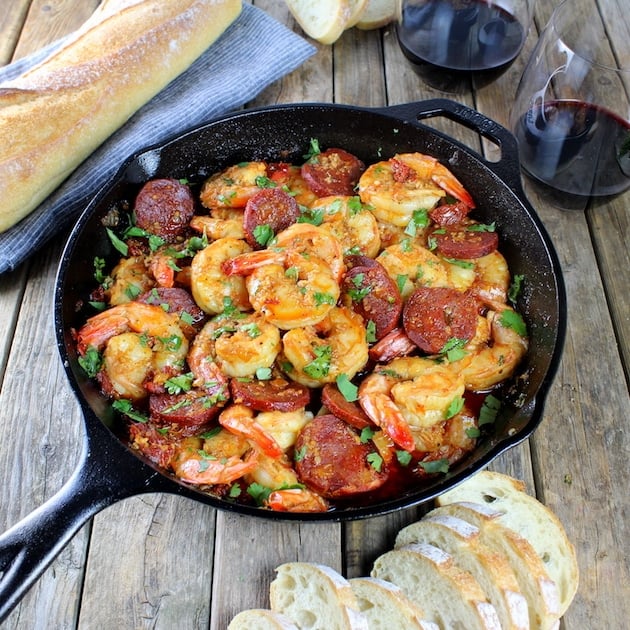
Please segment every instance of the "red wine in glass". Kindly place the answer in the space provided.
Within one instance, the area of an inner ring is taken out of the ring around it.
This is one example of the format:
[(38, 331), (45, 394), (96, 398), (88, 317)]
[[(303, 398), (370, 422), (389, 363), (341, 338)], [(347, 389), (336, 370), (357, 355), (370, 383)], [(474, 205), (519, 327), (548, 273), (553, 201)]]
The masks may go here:
[(484, 0), (428, 0), (421, 4), (405, 3), (397, 27), (398, 40), (403, 53), (411, 63), (414, 69), (429, 85), (446, 92), (458, 92), (469, 88), (473, 75), (477, 88), (494, 80), (509, 67), (519, 53), (525, 41), (527, 29), (516, 17), (504, 9)]
[(603, 107), (574, 100), (554, 100), (531, 108), (516, 122), (515, 133), (518, 141), (522, 167), (534, 179), (554, 189), (575, 197), (604, 196), (616, 195), (630, 187), (630, 123)]

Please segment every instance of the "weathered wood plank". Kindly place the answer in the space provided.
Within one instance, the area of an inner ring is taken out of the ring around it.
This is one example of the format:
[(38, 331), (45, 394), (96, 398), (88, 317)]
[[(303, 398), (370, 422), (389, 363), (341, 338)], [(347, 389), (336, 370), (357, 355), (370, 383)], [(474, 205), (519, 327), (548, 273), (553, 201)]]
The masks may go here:
[(3, 34), (3, 38), (0, 41), (0, 66), (9, 63), (12, 58), (31, 0), (16, 0), (5, 4), (9, 6), (3, 6), (3, 10), (0, 14), (0, 30)]
[(209, 619), (212, 582), (212, 559), (214, 543), (215, 509), (186, 498), (163, 494), (149, 494), (125, 500), (109, 508), (94, 518), (89, 559), (87, 567), (78, 627), (82, 629), (101, 628), (161, 628), (168, 630), (175, 628), (206, 628)]

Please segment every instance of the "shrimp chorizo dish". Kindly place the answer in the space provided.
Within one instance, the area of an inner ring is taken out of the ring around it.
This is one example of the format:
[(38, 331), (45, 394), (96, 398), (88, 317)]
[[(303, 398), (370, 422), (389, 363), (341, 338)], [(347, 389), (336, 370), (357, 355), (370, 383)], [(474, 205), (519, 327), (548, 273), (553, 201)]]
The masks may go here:
[(81, 366), (117, 411), (129, 445), (170, 476), (220, 499), (285, 512), (323, 512), (391, 496), (443, 474), (470, 454), (492, 425), (501, 404), (497, 391), (518, 376), (517, 369), (528, 348), (528, 331), (515, 303), (522, 277), (512, 277), (501, 251), (500, 227), (474, 220), (476, 202), (451, 172), (433, 157), (419, 153), (401, 153), (368, 165), (342, 148), (321, 148), (315, 138), (301, 163), (253, 161), (231, 165), (198, 183), (164, 178), (147, 181), (126, 207), (112, 208), (102, 226), (121, 257), (111, 269), (96, 257), (90, 305), (94, 312), (73, 333)]

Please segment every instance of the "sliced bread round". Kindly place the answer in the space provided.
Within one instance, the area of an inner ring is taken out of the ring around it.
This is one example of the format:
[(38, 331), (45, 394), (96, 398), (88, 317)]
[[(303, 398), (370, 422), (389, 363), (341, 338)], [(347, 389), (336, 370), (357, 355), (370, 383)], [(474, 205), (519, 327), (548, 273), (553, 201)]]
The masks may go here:
[(494, 551), (503, 554), (512, 567), (521, 592), (527, 599), (530, 625), (534, 629), (547, 630), (552, 627), (559, 617), (560, 608), (557, 585), (550, 578), (542, 561), (528, 541), (513, 530), (500, 523), (501, 513), (493, 510), (486, 505), (466, 502), (459, 502), (437, 507), (429, 513), (433, 516), (444, 514), (457, 517), (476, 526), (480, 532), (480, 540)]
[(407, 597), (401, 588), (390, 582), (372, 577), (357, 577), (349, 580), (358, 602), (360, 609), (368, 620), (369, 630), (390, 630), (397, 628), (408, 630), (438, 630), (438, 626), (422, 619), (422, 610)]
[(283, 563), (275, 569), (277, 574), (270, 586), (270, 599), (271, 609), (287, 616), (300, 628), (308, 628), (312, 630), (369, 630), (368, 622), (360, 610), (356, 597), (348, 580), (330, 567), (321, 564), (302, 562)]
[(382, 27), (397, 19), (398, 15), (398, 0), (368, 0), (361, 15), (356, 23), (356, 27), (362, 30), (370, 30)]
[(543, 562), (550, 577), (557, 585), (560, 599), (560, 615), (564, 614), (569, 607), (578, 588), (579, 572), (575, 548), (569, 540), (562, 524), (556, 515), (542, 503), (526, 492), (524, 483), (507, 475), (487, 470), (483, 470), (438, 498), (437, 505), (463, 501), (485, 504), (501, 514), (498, 521), (515, 531), (530, 542)]
[(414, 543), (385, 553), (377, 558), (370, 575), (398, 585), (413, 603), (422, 608), (425, 619), (437, 623), (440, 628), (465, 628), (469, 630), (499, 630), (501, 625), (495, 608), (487, 599), (481, 587), (471, 574), (458, 567), (451, 555), (432, 545), (424, 543)]
[(446, 515), (437, 515), (433, 516), (429, 514), (420, 521), (410, 524), (399, 532), (395, 544), (396, 548), (417, 542), (429, 543), (450, 554), (458, 566), (472, 574), (479, 583), (491, 602), (495, 607), (504, 630), (530, 630), (527, 601), (520, 591), (514, 572), (504, 555), (492, 550), (480, 541), (480, 533), (477, 527), (461, 519)]
[(265, 609), (250, 609), (238, 613), (232, 620), (228, 626), (227, 630), (299, 630), (297, 626), (286, 616), (278, 612)]
[(309, 36), (323, 44), (332, 44), (339, 38), (345, 29), (348, 22), (353, 16), (354, 2), (349, 0), (285, 0), (289, 10), (304, 32)]
[(348, 0), (350, 6), (351, 12), (349, 17), (346, 23), (345, 29), (355, 26), (362, 16), (362, 15), (367, 4), (368, 0)]

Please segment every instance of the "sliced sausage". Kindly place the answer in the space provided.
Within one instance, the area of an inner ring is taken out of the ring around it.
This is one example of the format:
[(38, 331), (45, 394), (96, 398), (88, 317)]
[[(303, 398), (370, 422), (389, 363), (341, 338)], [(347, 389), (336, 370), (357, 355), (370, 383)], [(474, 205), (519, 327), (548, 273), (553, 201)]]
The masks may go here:
[(343, 281), (342, 290), (353, 310), (362, 316), (366, 322), (374, 322), (376, 339), (381, 339), (397, 326), (402, 309), (402, 297), (398, 288), (383, 266), (375, 260), (368, 266), (355, 266), (348, 270)]
[(326, 498), (339, 498), (371, 491), (383, 485), (387, 479), (388, 473), (385, 466), (377, 470), (378, 451), (370, 441), (363, 443), (357, 431), (345, 422), (332, 414), (317, 416), (302, 429), (295, 443), (296, 453), (300, 454), (295, 464), (296, 471), (301, 481), (312, 490)]
[(459, 224), (466, 218), (471, 209), (466, 203), (460, 201), (450, 204), (441, 204), (429, 211), (429, 217), (433, 222), (442, 227)]
[(197, 429), (209, 423), (218, 413), (222, 407), (222, 403), (217, 403), (212, 397), (201, 391), (193, 390), (192, 391), (180, 394), (152, 394), (149, 398), (149, 408), (151, 419), (158, 425), (174, 424), (192, 429)]
[(442, 352), (447, 342), (453, 339), (468, 341), (472, 338), (476, 330), (478, 309), (476, 300), (467, 293), (463, 293), (451, 288), (441, 287), (418, 287), (409, 297), (403, 310), (403, 324), (406, 334), (420, 349), (429, 354), (436, 354)]
[(434, 231), (429, 238), (435, 240), (436, 247), (438, 252), (445, 257), (459, 259), (469, 259), (478, 258), (489, 254), (497, 250), (499, 241), (497, 232), (489, 231), (476, 230), (470, 225), (465, 226), (455, 226)]
[(167, 242), (174, 242), (178, 236), (183, 234), (194, 214), (194, 198), (190, 189), (187, 185), (175, 179), (153, 179), (145, 184), (137, 195), (134, 208), (137, 226), (150, 233), (161, 237)]
[(298, 204), (293, 197), (280, 188), (262, 188), (246, 202), (243, 218), (243, 223), (246, 241), (254, 248), (264, 248), (268, 242), (262, 238), (257, 228), (269, 228), (270, 234), (272, 236), (285, 229), (297, 221), (300, 211)]
[(201, 330), (206, 318), (206, 314), (196, 303), (189, 292), (185, 289), (177, 287), (168, 288), (164, 287), (156, 287), (138, 297), (137, 301), (148, 304), (158, 305), (168, 312), (173, 313), (178, 315), (180, 319), (179, 325), (186, 337), (190, 339)]
[(306, 386), (280, 378), (276, 378), (265, 381), (248, 379), (231, 379), (230, 388), (233, 400), (237, 404), (242, 403), (257, 411), (273, 411), (290, 412), (306, 407), (310, 401), (310, 390)]
[(331, 148), (325, 151), (315, 155), (302, 165), (301, 170), (302, 176), (311, 190), (319, 197), (323, 197), (331, 195), (352, 195), (360, 177), (365, 169), (364, 163), (357, 157), (342, 149)]
[(154, 424), (149, 422), (146, 423), (134, 422), (129, 424), (129, 441), (132, 448), (138, 451), (151, 461), (162, 468), (169, 469), (179, 447), (178, 441), (181, 436), (175, 436), (169, 431), (165, 433), (159, 430)]
[(373, 424), (358, 403), (352, 401), (348, 401), (336, 385), (332, 383), (327, 383), (322, 390), (322, 403), (331, 413), (357, 429), (362, 429), (369, 426)]

